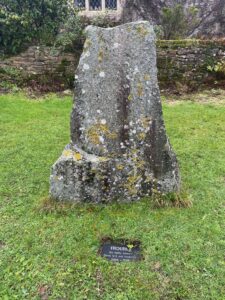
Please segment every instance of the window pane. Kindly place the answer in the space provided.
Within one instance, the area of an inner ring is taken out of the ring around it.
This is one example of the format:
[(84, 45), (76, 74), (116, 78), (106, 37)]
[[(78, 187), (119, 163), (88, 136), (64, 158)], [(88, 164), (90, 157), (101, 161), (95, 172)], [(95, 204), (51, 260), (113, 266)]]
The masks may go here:
[(101, 10), (101, 0), (89, 0), (90, 2), (89, 1), (90, 9), (91, 10)]
[(85, 7), (85, 0), (75, 0), (75, 5), (77, 8), (84, 9)]
[(116, 11), (117, 7), (117, 0), (106, 0), (106, 8), (109, 9), (115, 9)]

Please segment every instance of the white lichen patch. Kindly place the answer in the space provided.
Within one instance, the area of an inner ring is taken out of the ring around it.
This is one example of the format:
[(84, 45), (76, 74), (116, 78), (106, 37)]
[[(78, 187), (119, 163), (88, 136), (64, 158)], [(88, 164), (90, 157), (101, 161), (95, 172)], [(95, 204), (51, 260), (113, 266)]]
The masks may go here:
[(99, 139), (100, 143), (104, 144), (105, 140), (103, 136), (99, 136)]
[(90, 66), (89, 65), (85, 63), (83, 66), (83, 71), (89, 70), (90, 68)]
[(118, 43), (114, 43), (113, 48), (115, 49), (119, 48), (120, 44)]
[(101, 119), (100, 123), (103, 125), (106, 125), (107, 121), (105, 119)]
[(102, 70), (99, 74), (100, 77), (103, 78), (105, 77), (105, 72), (103, 71)]

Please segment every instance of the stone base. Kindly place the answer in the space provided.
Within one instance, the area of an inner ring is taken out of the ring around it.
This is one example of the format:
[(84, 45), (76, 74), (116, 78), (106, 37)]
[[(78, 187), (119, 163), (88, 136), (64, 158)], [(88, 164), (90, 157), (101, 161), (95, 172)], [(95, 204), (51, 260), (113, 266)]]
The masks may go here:
[(129, 159), (124, 157), (120, 158), (110, 158), (100, 157), (86, 153), (73, 145), (68, 145), (63, 152), (61, 156), (53, 166), (50, 178), (50, 193), (53, 198), (60, 201), (81, 202), (108, 203), (117, 200), (121, 202), (126, 202), (138, 200), (142, 197), (151, 195), (154, 188), (164, 193), (173, 192), (179, 190), (180, 182), (178, 172), (172, 171), (167, 173), (163, 178), (157, 179), (149, 172), (147, 167), (141, 162), (135, 162), (135, 164)]

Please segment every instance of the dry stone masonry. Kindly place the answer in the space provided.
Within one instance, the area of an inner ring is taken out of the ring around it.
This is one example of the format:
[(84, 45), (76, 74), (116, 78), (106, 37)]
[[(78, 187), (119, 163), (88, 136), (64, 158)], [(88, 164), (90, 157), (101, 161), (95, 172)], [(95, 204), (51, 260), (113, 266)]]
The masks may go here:
[(161, 89), (174, 90), (178, 89), (185, 90), (185, 86), (189, 91), (208, 86), (211, 88), (212, 86), (225, 87), (224, 80), (224, 74), (217, 72), (211, 72), (210, 67), (214, 68), (218, 64), (225, 61), (225, 41), (190, 40), (166, 41), (159, 40), (157, 43), (157, 64), (159, 72), (158, 77)]
[[(170, 89), (174, 90), (177, 84), (188, 86), (191, 89), (209, 85), (212, 86), (216, 82), (222, 86), (223, 82), (221, 82), (221, 78), (217, 77), (217, 74), (209, 71), (207, 67), (214, 66), (220, 62), (225, 60), (225, 41), (221, 40), (214, 41), (204, 40), (191, 40), (169, 41), (163, 41), (157, 40), (157, 57), (158, 77), (161, 89)], [(59, 77), (68, 81), (68, 77), (73, 77), (74, 71), (78, 63), (80, 55), (80, 51), (73, 53), (64, 53), (59, 49), (52, 53), (51, 49), (47, 47), (36, 47), (32, 46), (23, 53), (5, 60), (0, 60), (0, 80), (2, 75), (1, 69), (7, 68), (11, 68), (19, 70), (23, 73), (24, 78), (34, 77), (42, 78), (52, 76), (50, 74), (59, 75)], [(13, 75), (11, 79), (15, 83), (15, 78)]]
[(137, 200), (141, 197), (151, 195), (153, 189), (157, 189), (163, 192), (169, 192), (178, 191), (180, 184), (180, 180), (177, 160), (166, 135), (163, 119), (157, 77), (155, 38), (153, 28), (147, 21), (141, 21), (106, 29), (92, 26), (87, 26), (86, 33), (87, 37), (82, 55), (76, 72), (75, 97), (71, 118), (71, 143), (67, 145), (61, 156), (53, 166), (50, 178), (50, 192), (52, 197), (58, 200), (93, 202), (109, 202), (114, 200), (127, 201)]
[(2, 60), (0, 58), (0, 68), (9, 67), (18, 68), (16, 69), (22, 70), (28, 75), (42, 75), (46, 73), (61, 72), (60, 66), (64, 63), (66, 63), (67, 69), (73, 69), (77, 65), (76, 58), (73, 53), (64, 53), (58, 49), (54, 49), (54, 51), (51, 47), (43, 46), (31, 46), (24, 52), (16, 56), (14, 56), (8, 59)]

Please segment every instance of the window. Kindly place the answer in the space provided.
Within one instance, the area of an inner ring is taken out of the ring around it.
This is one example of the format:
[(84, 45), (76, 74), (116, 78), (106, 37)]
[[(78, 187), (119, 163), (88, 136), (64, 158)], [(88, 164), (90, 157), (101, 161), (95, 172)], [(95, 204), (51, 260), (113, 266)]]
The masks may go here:
[(106, 2), (106, 9), (110, 9), (115, 10), (117, 9), (117, 0), (106, 0), (105, 4)]
[(75, 6), (80, 9), (85, 9), (85, 0), (75, 0)]
[(118, 10), (120, 7), (119, 2), (121, 0), (74, 0), (75, 6), (79, 9), (89, 11), (97, 11), (114, 10)]
[(102, 4), (101, 2), (103, 1), (99, 0), (89, 0), (89, 9), (92, 10), (102, 10)]

